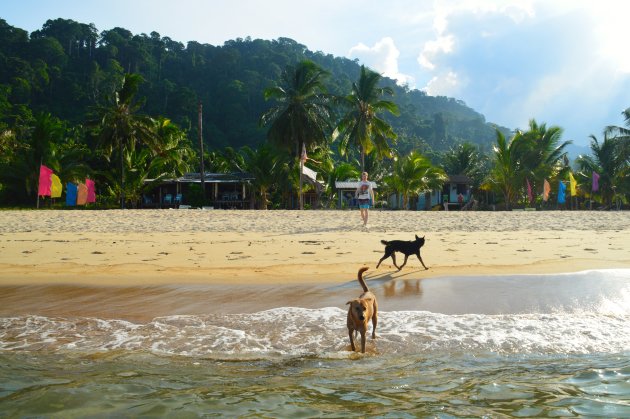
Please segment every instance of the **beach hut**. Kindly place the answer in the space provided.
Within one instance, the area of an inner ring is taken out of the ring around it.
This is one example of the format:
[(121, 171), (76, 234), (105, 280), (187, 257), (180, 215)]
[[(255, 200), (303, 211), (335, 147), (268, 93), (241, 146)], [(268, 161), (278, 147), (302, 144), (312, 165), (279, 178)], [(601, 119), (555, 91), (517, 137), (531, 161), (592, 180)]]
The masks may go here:
[[(205, 173), (204, 178), (205, 198), (204, 207), (220, 209), (244, 209), (250, 207), (250, 197), (248, 193), (249, 185), (255, 178), (249, 174), (241, 172), (234, 173)], [(161, 180), (146, 179), (145, 183), (155, 183), (155, 186), (146, 192), (143, 197), (143, 208), (176, 208), (182, 205), (196, 204), (191, 199), (200, 201), (201, 187), (201, 173), (188, 173), (181, 177)], [(196, 188), (191, 186), (196, 184)]]

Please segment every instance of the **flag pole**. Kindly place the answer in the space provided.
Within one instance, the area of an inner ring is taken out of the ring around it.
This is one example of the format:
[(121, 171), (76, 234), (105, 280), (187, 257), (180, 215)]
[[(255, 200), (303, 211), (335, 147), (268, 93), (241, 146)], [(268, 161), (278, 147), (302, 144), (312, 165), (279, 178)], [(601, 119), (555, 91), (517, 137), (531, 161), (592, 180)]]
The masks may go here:
[(41, 174), (41, 167), (43, 163), (43, 157), (40, 157), (40, 167), (38, 175), (38, 179), (37, 196), (37, 208), (38, 210), (40, 206), (39, 203), (39, 190), (41, 178), (40, 172)]

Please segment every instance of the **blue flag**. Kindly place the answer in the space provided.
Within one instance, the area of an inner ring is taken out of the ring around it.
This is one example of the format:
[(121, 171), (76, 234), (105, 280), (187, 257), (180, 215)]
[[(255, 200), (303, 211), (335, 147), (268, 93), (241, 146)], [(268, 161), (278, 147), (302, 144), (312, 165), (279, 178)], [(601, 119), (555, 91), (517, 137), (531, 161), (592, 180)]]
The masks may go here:
[(70, 182), (67, 183), (66, 194), (66, 205), (69, 206), (75, 206), (77, 201), (77, 185), (74, 184)]
[(563, 204), (566, 202), (565, 199), (565, 195), (566, 187), (563, 182), (559, 182), (558, 199), (558, 204)]

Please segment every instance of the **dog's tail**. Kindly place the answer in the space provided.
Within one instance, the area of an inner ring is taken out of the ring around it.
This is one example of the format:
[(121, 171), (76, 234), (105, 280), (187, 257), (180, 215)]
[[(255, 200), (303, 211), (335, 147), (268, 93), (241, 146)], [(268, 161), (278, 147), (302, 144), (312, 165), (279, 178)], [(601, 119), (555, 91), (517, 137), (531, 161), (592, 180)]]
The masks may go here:
[(381, 240), (381, 243), (384, 245), (388, 245), (389, 243), (389, 242), (385, 240)]
[(364, 292), (368, 292), (369, 290), (363, 278), (363, 272), (367, 271), (368, 269), (368, 267), (362, 267), (358, 272), (357, 278), (362, 287)]

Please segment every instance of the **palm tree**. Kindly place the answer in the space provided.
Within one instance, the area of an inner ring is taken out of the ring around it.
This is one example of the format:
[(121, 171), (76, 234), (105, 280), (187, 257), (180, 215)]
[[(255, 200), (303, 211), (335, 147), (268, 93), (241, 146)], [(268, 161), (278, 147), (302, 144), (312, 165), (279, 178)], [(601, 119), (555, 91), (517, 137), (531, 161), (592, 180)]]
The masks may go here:
[(447, 176), (442, 169), (433, 165), (428, 158), (419, 153), (413, 151), (405, 156), (395, 160), (392, 175), (386, 178), (387, 185), (397, 193), (402, 195), (403, 201), (402, 205), (403, 209), (408, 209), (408, 205), (411, 195), (416, 195), (422, 192), (441, 187), (447, 179)]
[(630, 108), (626, 108), (622, 113), (623, 114), (626, 127), (610, 126), (606, 128), (606, 133), (607, 133), (615, 137), (617, 144), (617, 152), (621, 167), (620, 170), (620, 176), (621, 180), (616, 187), (621, 188), (617, 191), (621, 194), (630, 194), (630, 133)]
[(627, 191), (627, 187), (628, 171), (628, 158), (623, 156), (622, 147), (623, 149), (621, 137), (610, 138), (606, 133), (603, 142), (600, 143), (594, 135), (590, 135), (591, 141), (590, 147), (593, 155), (579, 156), (576, 162), (580, 169), (579, 177), (588, 182), (594, 172), (599, 173), (599, 188), (604, 205), (612, 206), (613, 196), (615, 191)]
[(536, 186), (540, 185), (545, 178), (552, 178), (558, 174), (564, 166), (564, 161), (567, 154), (565, 149), (572, 141), (565, 141), (561, 142), (561, 138), (563, 131), (560, 127), (554, 126), (547, 128), (546, 124), (539, 124), (533, 119), (529, 121), (529, 130), (522, 133), (518, 138), (524, 144), (520, 144), (518, 157), (524, 175), (530, 182), (534, 190), (537, 190)]
[(120, 194), (121, 209), (125, 204), (125, 169), (125, 154), (133, 152), (137, 144), (150, 145), (155, 145), (155, 136), (151, 128), (151, 122), (149, 118), (138, 114), (143, 102), (137, 100), (136, 97), (140, 84), (143, 80), (139, 74), (126, 74), (121, 89), (115, 93), (114, 102), (111, 106), (99, 107), (97, 111), (100, 131), (98, 135), (100, 144), (105, 153), (105, 157), (109, 160), (116, 151), (120, 162)]
[(508, 142), (500, 131), (496, 129), (497, 139), (497, 143), (494, 149), (494, 159), (493, 166), (490, 173), (490, 182), (493, 187), (502, 193), (506, 205), (506, 209), (510, 209), (512, 204), (515, 200), (516, 195), (521, 180), (518, 176), (519, 166), (517, 149), (519, 142), (515, 139), (520, 133), (516, 134), (512, 141)]
[(260, 208), (266, 210), (269, 204), (268, 195), (269, 190), (275, 185), (282, 174), (282, 160), (279, 153), (266, 143), (255, 149), (245, 146), (241, 148), (240, 153), (243, 157), (244, 165), (248, 173), (254, 177), (253, 186), (256, 198), (260, 201)]
[[(324, 144), (328, 141), (332, 126), (331, 122), (332, 112), (330, 106), (331, 98), (325, 93), (324, 78), (328, 73), (313, 62), (305, 60), (294, 66), (288, 66), (282, 75), (280, 84), (267, 89), (264, 92), (266, 100), (275, 99), (277, 104), (262, 115), (260, 119), (260, 126), (269, 126), (267, 137), (271, 142), (288, 149), (294, 148), (295, 155), (298, 159), (302, 149), (309, 150), (316, 144)], [(300, 209), (303, 209), (303, 204), (300, 186)]]
[(375, 151), (379, 157), (391, 157), (391, 150), (388, 141), (394, 141), (397, 137), (390, 125), (377, 115), (381, 112), (386, 111), (394, 115), (399, 115), (398, 107), (393, 102), (380, 99), (384, 94), (393, 95), (393, 90), (388, 87), (377, 87), (381, 75), (361, 65), (361, 72), (358, 82), (353, 83), (351, 94), (342, 99), (342, 103), (348, 110), (339, 123), (334, 136), (340, 139), (339, 147), (341, 155), (347, 155), (351, 147), (356, 147), (360, 149), (361, 157), (361, 172), (365, 167), (365, 155)]
[(155, 164), (168, 172), (170, 176), (180, 176), (187, 172), (191, 169), (195, 154), (190, 142), (185, 133), (168, 119), (160, 117), (155, 120), (151, 120), (153, 133), (155, 137), (155, 141), (153, 149), (151, 150), (153, 155), (152, 159), (157, 161)]
[(449, 174), (456, 175), (464, 175), (468, 177), (472, 180), (472, 188), (475, 189), (479, 188), (484, 179), (487, 175), (488, 169), (488, 157), (482, 153), (476, 145), (468, 142), (465, 142), (451, 147), (448, 151), (443, 154), (442, 160), (444, 171)]

